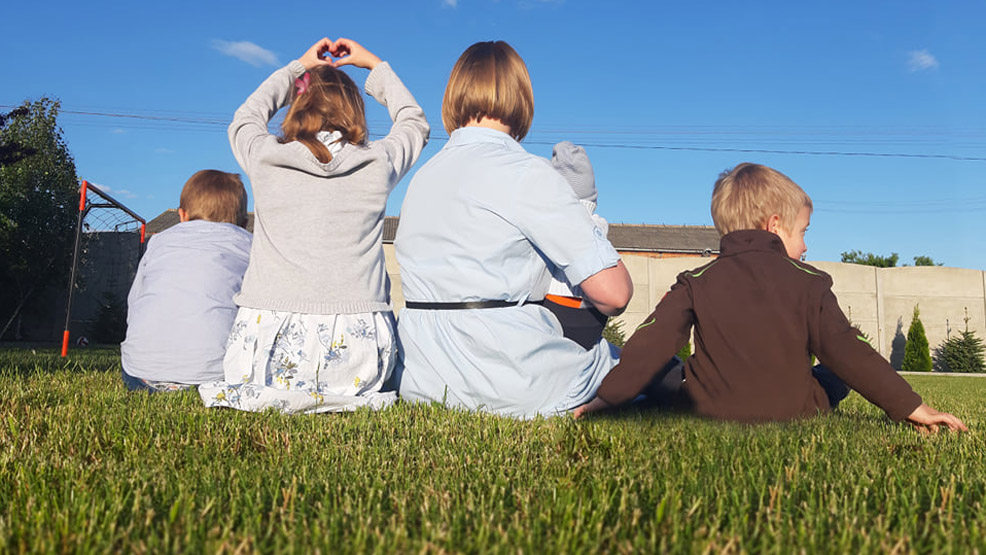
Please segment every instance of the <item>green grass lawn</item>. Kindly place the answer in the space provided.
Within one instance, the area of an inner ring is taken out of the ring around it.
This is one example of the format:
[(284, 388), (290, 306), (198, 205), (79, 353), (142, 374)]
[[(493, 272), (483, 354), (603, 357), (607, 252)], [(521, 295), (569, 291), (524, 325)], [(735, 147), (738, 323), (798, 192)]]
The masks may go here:
[(924, 437), (903, 425), (894, 424), (854, 393), (836, 414), (807, 421), (750, 427), (655, 412), (630, 410), (585, 419), (553, 418), (527, 422), (425, 406), (399, 405), (379, 413), (291, 416), (203, 408), (195, 392), (150, 395), (127, 393), (120, 382), (117, 350), (74, 351), (66, 363), (52, 351), (0, 350), (0, 551), (89, 552), (453, 552), (568, 553), (591, 552), (772, 553), (956, 552), (986, 551), (986, 451), (981, 431), (986, 403), (986, 379), (965, 377), (908, 377), (930, 404), (964, 418), (971, 432)]

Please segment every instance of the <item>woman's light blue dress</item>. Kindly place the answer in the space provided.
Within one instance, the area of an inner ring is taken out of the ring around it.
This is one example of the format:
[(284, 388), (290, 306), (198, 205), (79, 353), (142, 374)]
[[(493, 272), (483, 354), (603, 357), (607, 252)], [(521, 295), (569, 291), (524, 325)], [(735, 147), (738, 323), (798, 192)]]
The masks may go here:
[[(443, 149), (417, 172), (405, 197), (395, 244), (404, 296), (407, 301), (446, 302), (497, 300), (522, 301), (543, 299), (551, 278), (546, 260), (556, 265), (574, 285), (619, 262), (619, 255), (596, 226), (565, 180), (544, 159), (527, 153), (519, 143), (504, 133), (478, 126), (456, 129)], [(590, 351), (563, 337), (561, 326), (548, 310), (535, 304), (512, 307), (464, 310), (402, 309), (398, 321), (398, 337), (404, 369), (398, 378), (401, 397), (414, 401), (436, 401), (455, 406), (526, 418), (564, 412), (591, 400), (601, 381), (617, 361), (617, 350), (602, 340)]]

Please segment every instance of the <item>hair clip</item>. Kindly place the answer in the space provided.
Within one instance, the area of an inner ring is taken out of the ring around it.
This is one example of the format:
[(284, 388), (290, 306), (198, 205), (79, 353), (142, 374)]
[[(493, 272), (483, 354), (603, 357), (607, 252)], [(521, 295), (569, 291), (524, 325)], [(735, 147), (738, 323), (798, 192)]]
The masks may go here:
[(304, 94), (307, 90), (310, 83), (310, 73), (305, 73), (302, 77), (296, 78), (294, 83), (296, 88), (296, 95), (299, 96)]

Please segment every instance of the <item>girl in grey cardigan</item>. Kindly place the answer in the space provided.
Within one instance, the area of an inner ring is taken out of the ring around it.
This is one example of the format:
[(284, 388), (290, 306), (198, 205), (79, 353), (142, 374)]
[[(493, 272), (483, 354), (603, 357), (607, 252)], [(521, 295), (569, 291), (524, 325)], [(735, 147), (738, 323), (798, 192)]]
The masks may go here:
[[(343, 38), (333, 41), (325, 38), (313, 45), (303, 56), (273, 73), (237, 110), (228, 132), (234, 155), (252, 183), (255, 211), (254, 240), (241, 291), (234, 299), (240, 308), (227, 345), (223, 381), (200, 385), (199, 392), (206, 405), (258, 411), (273, 407), (286, 412), (349, 411), (361, 406), (382, 407), (393, 401), (395, 394), (379, 392), (397, 361), (396, 343), (382, 243), (383, 214), (389, 193), (416, 161), (428, 139), (429, 129), (424, 113), (389, 65), (354, 41)], [(364, 90), (387, 108), (394, 123), (386, 138), (368, 142), (362, 97), (352, 80), (338, 68), (347, 65), (369, 69)], [(267, 132), (268, 122), (282, 107), (291, 104), (278, 137)]]

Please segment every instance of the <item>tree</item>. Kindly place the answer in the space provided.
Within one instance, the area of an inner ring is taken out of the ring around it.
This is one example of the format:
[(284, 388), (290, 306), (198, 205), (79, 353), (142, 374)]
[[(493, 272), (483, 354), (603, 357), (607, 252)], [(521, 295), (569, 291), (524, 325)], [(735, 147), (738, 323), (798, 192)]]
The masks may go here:
[[(864, 253), (858, 250), (855, 250), (841, 253), (841, 262), (885, 268), (896, 267), (899, 261), (899, 254), (894, 252), (887, 256), (882, 256), (871, 253)], [(914, 266), (942, 266), (942, 263), (936, 263), (931, 257), (924, 255), (913, 256)]]
[(949, 332), (947, 338), (935, 349), (934, 356), (935, 370), (941, 372), (982, 373), (986, 368), (984, 361), (984, 355), (986, 351), (983, 340), (976, 336), (968, 327), (969, 318), (967, 311), (964, 319), (965, 329), (956, 337), (951, 337)]
[(857, 250), (841, 253), (841, 262), (872, 266), (883, 268), (896, 267), (899, 257), (898, 253), (892, 253), (888, 256), (881, 256), (870, 253), (864, 253)]
[(913, 311), (912, 320), (907, 334), (903, 360), (901, 370), (905, 371), (920, 372), (930, 372), (932, 369), (932, 363), (929, 346), (923, 324), (920, 319), (919, 307), (915, 306)]
[(29, 101), (0, 119), (0, 253), (0, 320), (0, 338), (5, 333), (34, 293), (52, 284), (64, 282), (69, 269), (78, 208), (77, 179), (74, 163), (56, 121), (60, 103), (48, 97), (33, 102)]
[(930, 256), (920, 255), (913, 258), (914, 262), (914, 266), (943, 266), (943, 263), (936, 263)]

